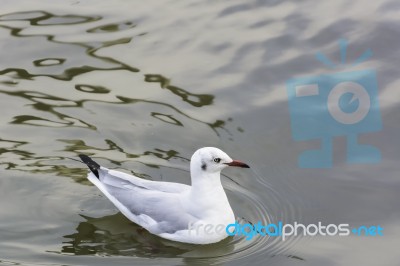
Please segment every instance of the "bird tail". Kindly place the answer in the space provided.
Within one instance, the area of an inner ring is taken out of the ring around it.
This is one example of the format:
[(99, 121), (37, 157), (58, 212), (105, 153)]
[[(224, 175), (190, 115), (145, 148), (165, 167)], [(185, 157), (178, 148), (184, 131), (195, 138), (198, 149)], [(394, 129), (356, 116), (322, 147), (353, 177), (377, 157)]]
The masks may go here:
[(98, 170), (100, 167), (100, 165), (94, 161), (88, 156), (86, 155), (80, 154), (79, 156), (83, 163), (85, 163), (93, 174), (98, 178), (99, 178), (99, 174)]

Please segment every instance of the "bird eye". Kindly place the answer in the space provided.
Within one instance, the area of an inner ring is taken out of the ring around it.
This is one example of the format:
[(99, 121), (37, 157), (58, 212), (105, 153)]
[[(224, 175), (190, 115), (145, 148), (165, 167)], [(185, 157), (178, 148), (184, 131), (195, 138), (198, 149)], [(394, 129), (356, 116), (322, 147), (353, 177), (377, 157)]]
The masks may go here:
[(219, 163), (220, 163), (221, 159), (219, 158), (214, 158), (214, 162)]

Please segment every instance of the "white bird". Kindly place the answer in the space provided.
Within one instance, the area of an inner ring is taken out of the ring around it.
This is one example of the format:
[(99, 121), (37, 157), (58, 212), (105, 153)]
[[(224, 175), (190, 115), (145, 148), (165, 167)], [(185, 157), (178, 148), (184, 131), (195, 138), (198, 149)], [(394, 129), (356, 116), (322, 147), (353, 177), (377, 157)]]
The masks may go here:
[(245, 168), (250, 167), (241, 161), (233, 160), (224, 152), (217, 148), (211, 147), (205, 147), (196, 151), (191, 158), (190, 164), (191, 186), (177, 183), (147, 180), (118, 171), (108, 169), (98, 164), (86, 155), (78, 155), (91, 171), (87, 178), (130, 220), (146, 229), (151, 233), (166, 239), (180, 242), (196, 244), (208, 244), (221, 241), (228, 236), (225, 227), (230, 224), (235, 222), (235, 217), (220, 180), (220, 171), (229, 166), (235, 166)]

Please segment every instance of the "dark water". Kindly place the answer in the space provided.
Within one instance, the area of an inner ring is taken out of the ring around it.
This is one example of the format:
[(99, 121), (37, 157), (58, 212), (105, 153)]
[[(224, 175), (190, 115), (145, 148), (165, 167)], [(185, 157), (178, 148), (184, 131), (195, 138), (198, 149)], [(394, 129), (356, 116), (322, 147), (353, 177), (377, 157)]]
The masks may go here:
[[(0, 265), (284, 265), (398, 265), (400, 201), (399, 159), (400, 105), (399, 81), (400, 5), (395, 1), (340, 1), (321, 3), (310, 1), (281, 2), (277, 1), (149, 1), (145, 3), (122, 1), (42, 1), (38, 3), (4, 0), (0, 13), (0, 91), (1, 95), (0, 138)], [(239, 235), (210, 246), (185, 245), (154, 237), (122, 216), (86, 179), (86, 168), (66, 158), (82, 153), (92, 155), (102, 164), (110, 168), (121, 169), (147, 179), (189, 183), (188, 165), (192, 152), (203, 146), (217, 146), (235, 158), (248, 162), (253, 167), (247, 171), (231, 169), (224, 172), (223, 183), (236, 216), (249, 222), (277, 223), (348, 223), (354, 226), (381, 225), (384, 229), (384, 236), (313, 237), (293, 236), (284, 241), (277, 237), (256, 237), (249, 242)], [(354, 60), (366, 49), (373, 50), (373, 57), (358, 68), (374, 68), (377, 73), (380, 109), (383, 125), (382, 131), (361, 135), (360, 141), (378, 147), (382, 154), (381, 163), (348, 165), (345, 158), (346, 142), (344, 137), (335, 138), (332, 169), (302, 169), (297, 166), (297, 157), (301, 151), (318, 146), (318, 142), (296, 142), (292, 141), (286, 84), (289, 78), (330, 72), (313, 56), (320, 50), (331, 58), (340, 58), (337, 41), (344, 38), (349, 42), (348, 59)]]

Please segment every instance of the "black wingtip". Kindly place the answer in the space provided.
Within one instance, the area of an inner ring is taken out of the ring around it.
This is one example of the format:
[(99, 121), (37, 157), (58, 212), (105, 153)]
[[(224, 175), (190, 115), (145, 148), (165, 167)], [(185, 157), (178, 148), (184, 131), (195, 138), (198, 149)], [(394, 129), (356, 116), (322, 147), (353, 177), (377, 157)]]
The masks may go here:
[(98, 178), (99, 178), (99, 175), (98, 170), (100, 167), (101, 166), (94, 161), (88, 156), (83, 154), (79, 154), (79, 158), (81, 159), (83, 163), (85, 163), (94, 175)]

